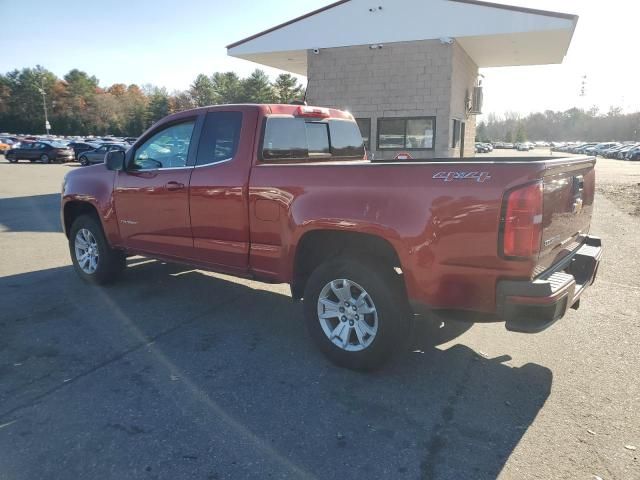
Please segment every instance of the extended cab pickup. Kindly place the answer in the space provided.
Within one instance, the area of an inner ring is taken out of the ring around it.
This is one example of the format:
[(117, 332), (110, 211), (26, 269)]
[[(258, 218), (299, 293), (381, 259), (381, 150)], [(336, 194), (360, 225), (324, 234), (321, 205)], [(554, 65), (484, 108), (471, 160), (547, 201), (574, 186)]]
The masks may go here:
[(142, 255), (266, 282), (290, 284), (293, 298), (304, 300), (305, 317), (310, 334), (321, 350), (339, 365), (361, 370), (380, 366), (405, 339), (416, 313), (420, 317), (468, 321), (504, 321), (507, 329), (522, 332), (539, 332), (579, 305), (581, 294), (594, 280), (602, 254), (601, 240), (589, 235), (594, 196), (594, 158), (508, 158), (375, 163), (368, 160), (357, 124), (349, 113), (331, 109), (291, 105), (232, 105), (201, 108), (174, 114), (153, 125), (127, 152), (108, 152), (104, 163), (68, 173), (63, 186), (61, 215), (75, 269), (87, 282), (111, 282), (124, 269), (128, 255)]

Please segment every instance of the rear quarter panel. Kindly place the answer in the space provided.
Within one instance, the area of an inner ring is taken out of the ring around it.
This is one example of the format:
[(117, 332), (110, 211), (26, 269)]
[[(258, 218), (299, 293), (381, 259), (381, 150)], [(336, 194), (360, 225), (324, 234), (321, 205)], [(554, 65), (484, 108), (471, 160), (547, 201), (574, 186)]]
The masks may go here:
[[(259, 275), (287, 283), (292, 278), (296, 248), (303, 236), (313, 230), (321, 229), (362, 232), (382, 237), (392, 244), (400, 259), (410, 299), (437, 308), (458, 308), (491, 312), (495, 310), (495, 283), (502, 278), (528, 278), (534, 268), (533, 262), (506, 261), (498, 257), (498, 233), (503, 192), (512, 187), (539, 178), (544, 164), (501, 164), (473, 162), (451, 162), (380, 164), (344, 162), (336, 163), (293, 165), (256, 165), (252, 172), (249, 192), (251, 233), (250, 261), (253, 268)], [(438, 174), (452, 171), (486, 171), (489, 177), (483, 183), (474, 179), (446, 181), (432, 178)]]

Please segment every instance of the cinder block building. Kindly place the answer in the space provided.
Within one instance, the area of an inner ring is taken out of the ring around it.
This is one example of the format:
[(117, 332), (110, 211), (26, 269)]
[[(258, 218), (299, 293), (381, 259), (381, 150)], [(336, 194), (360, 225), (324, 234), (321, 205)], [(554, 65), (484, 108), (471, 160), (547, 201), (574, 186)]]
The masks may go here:
[(473, 0), (342, 0), (227, 46), (229, 55), (306, 76), (308, 80), (306, 100), (311, 105), (328, 106), (349, 110), (357, 120), (370, 152), (378, 159), (391, 159), (404, 152), (416, 158), (469, 157), (474, 156), (475, 116), (481, 111), (482, 93), (479, 68), (562, 63), (569, 47), (578, 19), (575, 15), (516, 7)]

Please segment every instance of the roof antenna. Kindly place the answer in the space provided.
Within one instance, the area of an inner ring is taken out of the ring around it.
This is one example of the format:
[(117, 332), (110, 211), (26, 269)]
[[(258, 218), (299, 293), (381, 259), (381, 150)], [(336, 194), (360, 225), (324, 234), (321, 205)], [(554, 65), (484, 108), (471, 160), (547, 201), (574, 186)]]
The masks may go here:
[(305, 91), (303, 99), (301, 101), (299, 100), (294, 100), (289, 104), (293, 105), (302, 105), (307, 106), (306, 98), (307, 94), (308, 84), (308, 79), (307, 82), (307, 86), (305, 89)]

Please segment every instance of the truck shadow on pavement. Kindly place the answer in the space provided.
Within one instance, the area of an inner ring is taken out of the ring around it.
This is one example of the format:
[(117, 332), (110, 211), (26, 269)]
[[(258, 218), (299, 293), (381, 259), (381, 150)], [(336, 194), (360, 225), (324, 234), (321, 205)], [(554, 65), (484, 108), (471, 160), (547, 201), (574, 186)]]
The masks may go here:
[(0, 198), (0, 232), (4, 231), (21, 232), (60, 232), (62, 229), (60, 221), (60, 194), (45, 194), (41, 195), (18, 197)]
[(483, 356), (464, 345), (402, 354), (384, 370), (367, 375), (335, 368), (315, 350), (305, 332), (300, 305), (292, 303), (282, 285), (255, 289), (256, 284), (159, 262), (133, 259), (123, 281), (108, 288), (91, 287), (78, 280), (70, 266), (0, 278), (0, 367), (0, 471), (9, 478), (168, 478), (324, 478), (495, 479), (548, 398), (552, 382), (551, 370), (532, 363), (516, 368)]

